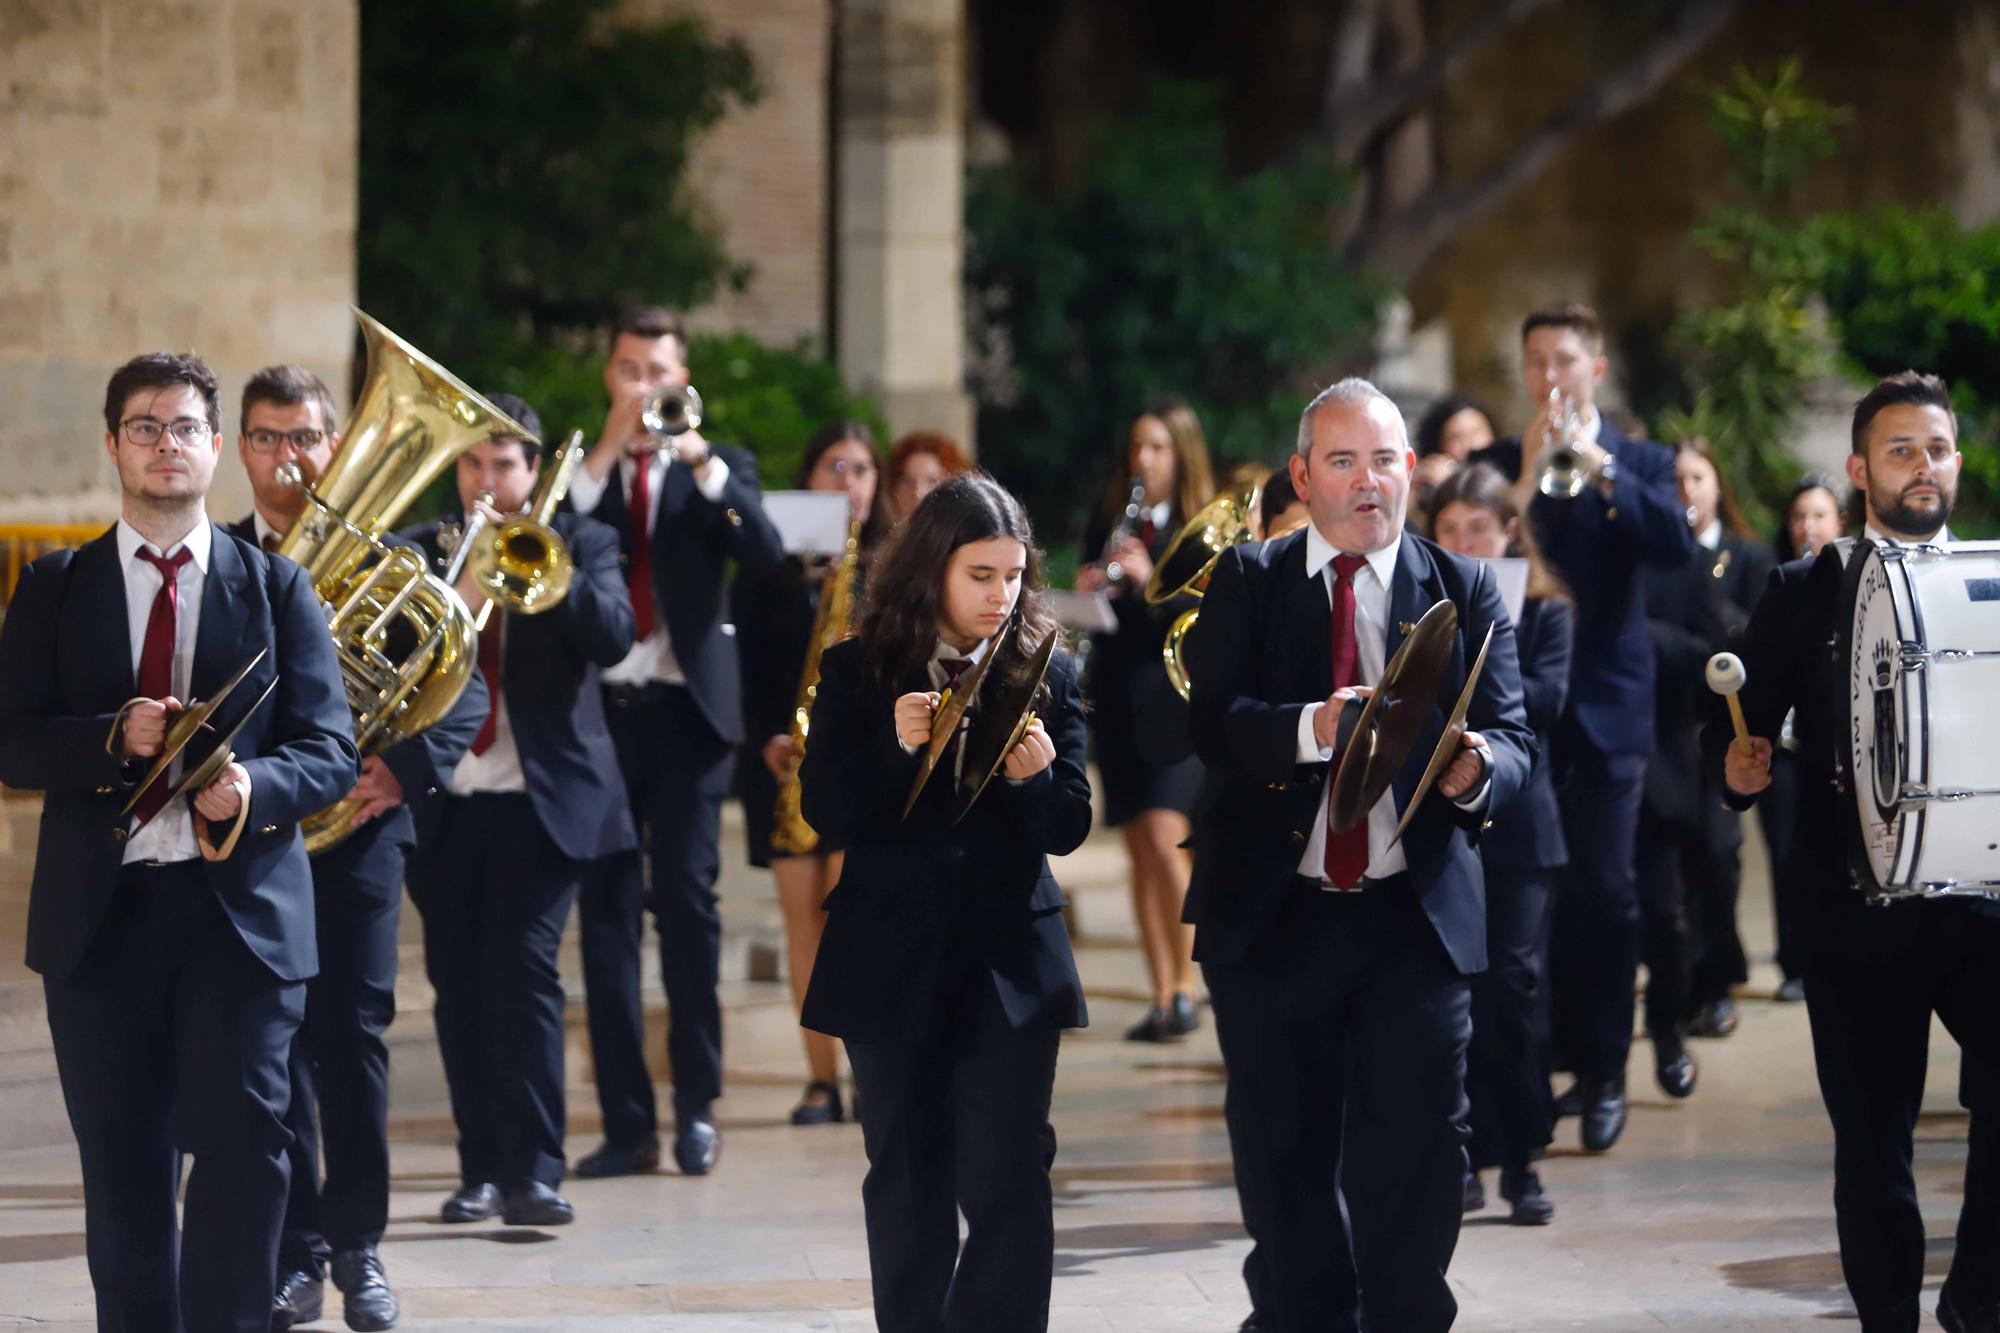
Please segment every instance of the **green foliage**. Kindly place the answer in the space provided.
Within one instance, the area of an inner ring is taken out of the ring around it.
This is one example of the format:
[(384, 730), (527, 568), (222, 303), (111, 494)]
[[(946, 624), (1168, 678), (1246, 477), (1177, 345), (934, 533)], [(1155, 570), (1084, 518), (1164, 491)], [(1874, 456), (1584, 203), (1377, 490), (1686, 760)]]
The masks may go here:
[(1307, 156), (1240, 177), (1227, 168), (1223, 123), (1211, 89), (1162, 82), (1131, 117), (1096, 126), (1089, 134), (1085, 169), (1073, 187), (1051, 195), (1013, 165), (974, 170), (968, 184), (966, 281), (981, 376), (981, 458), (1028, 503), (1052, 543), (1079, 530), (1117, 456), (1130, 420), (1154, 394), (1176, 392), (1195, 405), (1218, 463), (1275, 457), (1289, 448), (1310, 376), (1366, 342), (1380, 290), (1343, 260), (1330, 244), (1331, 218), (1347, 190), (1340, 173), (1323, 158)]
[(1767, 200), (1791, 199), (1817, 164), (1832, 156), (1838, 147), (1837, 129), (1852, 121), (1852, 109), (1816, 99), (1804, 90), (1800, 61), (1791, 57), (1781, 61), (1761, 80), (1747, 68), (1738, 65), (1728, 85), (1708, 85), (1703, 91), (1708, 121), (1730, 152), (1739, 179), (1752, 194)]

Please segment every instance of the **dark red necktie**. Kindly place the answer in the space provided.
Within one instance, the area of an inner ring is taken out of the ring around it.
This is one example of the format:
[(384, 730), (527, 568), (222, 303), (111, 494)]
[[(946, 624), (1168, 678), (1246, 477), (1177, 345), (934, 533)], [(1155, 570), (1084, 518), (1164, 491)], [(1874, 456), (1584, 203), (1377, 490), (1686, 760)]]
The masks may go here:
[[(946, 676), (945, 689), (947, 693), (955, 690), (960, 679), (973, 664), (969, 659), (957, 658), (940, 658), (939, 663)], [(958, 734), (956, 730), (940, 756), (940, 766), (954, 772)], [(961, 712), (960, 721), (966, 715)]]
[[(174, 557), (166, 558), (141, 548), (137, 554), (159, 570), (163, 584), (155, 596), (146, 625), (138, 671), (137, 690), (141, 697), (157, 700), (173, 695), (172, 671), (177, 634), (178, 593), (178, 572), (193, 556), (184, 545)], [(164, 807), (171, 784), (163, 779), (146, 792), (134, 809), (134, 814), (142, 824), (155, 816)]]
[[(1332, 685), (1335, 690), (1359, 684), (1358, 648), (1355, 630), (1356, 600), (1353, 579), (1366, 562), (1365, 557), (1345, 554), (1334, 557), (1335, 582), (1332, 594)], [(1328, 826), (1323, 865), (1326, 878), (1340, 889), (1357, 888), (1365, 874), (1369, 858), (1367, 814), (1347, 832), (1335, 834), (1331, 824), (1331, 803), (1334, 784), (1328, 775)]]
[(1149, 548), (1157, 532), (1157, 528), (1152, 518), (1146, 518), (1139, 523), (1136, 534), (1138, 540), (1141, 545)]
[(489, 711), (471, 747), (473, 755), (483, 755), (493, 744), (496, 736), (498, 711), (502, 700), (503, 655), (501, 639), (504, 614), (492, 616), (480, 633), (477, 660), (489, 694)]
[(650, 521), (652, 506), (650, 491), (651, 456), (635, 457), (630, 497), (629, 517), (633, 535), (627, 571), (628, 588), (635, 615), (635, 642), (642, 642), (649, 638), (654, 626), (655, 604), (650, 553)]
[(266, 553), (276, 553), (281, 542), (281, 538), (275, 533), (263, 535), (260, 545)]

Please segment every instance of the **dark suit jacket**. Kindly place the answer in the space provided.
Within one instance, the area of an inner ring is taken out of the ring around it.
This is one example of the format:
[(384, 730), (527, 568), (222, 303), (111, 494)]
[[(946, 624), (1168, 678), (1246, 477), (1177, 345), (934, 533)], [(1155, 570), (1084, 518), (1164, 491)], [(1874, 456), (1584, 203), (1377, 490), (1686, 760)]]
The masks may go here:
[[(1808, 956), (1859, 957), (1886, 955), (1908, 948), (1916, 938), (1920, 914), (1944, 911), (2000, 915), (2000, 902), (1967, 898), (1868, 906), (1854, 885), (1845, 855), (1859, 828), (1854, 798), (1846, 785), (1848, 669), (1836, 645), (1845, 610), (1840, 552), (1831, 543), (1816, 557), (1778, 566), (1736, 650), (1745, 663), (1746, 683), (1739, 697), (1750, 733), (1777, 743), (1786, 712), (1794, 711), (1799, 804), (1793, 852), (1794, 874), (1809, 903), (1803, 911)], [(1756, 800), (1728, 791), (1722, 780), (1724, 754), (1734, 735), (1724, 703), (1716, 699), (1703, 735), (1705, 763), (1711, 778), (1733, 808), (1748, 809)]]
[(950, 822), (958, 795), (948, 773), (935, 773), (907, 821), (900, 814), (919, 763), (899, 745), (892, 720), (895, 698), (931, 686), (922, 671), (889, 689), (870, 672), (856, 639), (827, 650), (802, 773), (803, 812), (813, 828), (847, 850), (840, 881), (826, 900), (827, 922), (802, 1014), (803, 1026), (856, 1042), (910, 1044), (938, 1036), (967, 987), (991, 985), (1013, 1029), (1083, 1027), (1088, 1017), (1061, 911), (1066, 902), (1046, 858), (1071, 852), (1085, 840), (1091, 821), (1085, 730), (1072, 662), (1059, 651), (1049, 668), (1049, 704), (1039, 710), (1057, 753), (1051, 766), (1019, 786), (998, 773), (960, 823)]
[[(427, 730), (389, 746), (380, 755), (403, 789), (405, 803), (364, 824), (340, 845), (355, 856), (362, 845), (383, 839), (408, 847), (415, 845), (420, 829), (426, 831), (433, 824), (451, 773), (475, 738), (489, 709), (484, 677), (475, 667), (468, 675), (464, 689), (445, 716)], [(248, 516), (223, 528), (229, 534), (253, 545), (259, 543), (253, 516)], [(422, 552), (422, 548), (393, 533), (382, 538), (385, 543)], [(392, 632), (392, 650), (397, 636)]]
[(1655, 714), (1657, 745), (1645, 771), (1644, 808), (1655, 820), (1682, 826), (1710, 825), (1719, 847), (1741, 840), (1740, 820), (1719, 809), (1714, 790), (1701, 772), (1699, 728), (1708, 715), (1711, 694), (1706, 685), (1706, 665), (1712, 655), (1724, 649), (1728, 639), (1722, 597), (1706, 550), (1681, 568), (1650, 568), (1644, 571), (1648, 631), (1656, 666)]
[[(553, 608), (530, 617), (494, 610), (506, 616), (502, 684), (532, 806), (554, 844), (571, 859), (588, 860), (637, 847), (621, 774), (605, 721), (598, 671), (621, 660), (633, 645), (634, 619), (619, 562), (616, 535), (596, 521), (565, 513), (556, 515), (552, 525), (570, 546), (576, 569), (567, 596)], [(403, 533), (424, 550), (438, 573), (450, 562), (437, 541), (439, 523), (435, 521)]]
[[(45, 794), (29, 914), (26, 962), (45, 976), (66, 977), (83, 958), (113, 897), (125, 846), (113, 836), (117, 813), (149, 763), (122, 763), (105, 751), (114, 713), (137, 690), (115, 529), (77, 549), (44, 556), (26, 568), (0, 631), (0, 783)], [(227, 725), (276, 677), (278, 687), (231, 743), (253, 786), (245, 832), (228, 860), (203, 864), (202, 872), (249, 948), (283, 981), (303, 980), (318, 970), (311, 873), (297, 822), (347, 793), (359, 773), (348, 707), (324, 613), (302, 569), (217, 530), (204, 585), (190, 691), (204, 700), (260, 648), (271, 651), (237, 687), (220, 715)]]
[[(1297, 731), (1303, 707), (1330, 694), (1332, 616), (1324, 580), (1305, 576), (1306, 529), (1274, 541), (1233, 547), (1218, 562), (1189, 644), (1194, 741), (1208, 772), (1194, 832), (1195, 865), (1184, 918), (1197, 927), (1197, 957), (1205, 961), (1246, 962), (1286, 897), (1297, 892), (1297, 866), (1322, 800), (1330, 765), (1297, 763)], [(1415, 749), (1393, 786), (1398, 808), (1405, 808), (1490, 625), (1494, 637), (1467, 719), (1489, 742), (1493, 759), (1486, 810), (1505, 811), (1528, 778), (1537, 750), (1523, 707), (1515, 634), (1490, 573), (1482, 562), (1450, 554), (1426, 539), (1405, 534), (1390, 588), (1389, 658), (1411, 626), (1438, 600), (1448, 598), (1457, 606), (1460, 626), (1441, 689)], [(1486, 967), (1483, 873), (1474, 843), (1483, 819), (1431, 793), (1421, 805), (1403, 840), (1410, 878), (1428, 917), (1461, 973)]]
[(1719, 608), (1728, 641), (1733, 643), (1740, 638), (1758, 601), (1768, 585), (1776, 562), (1775, 554), (1768, 545), (1724, 529), (1717, 552), (1697, 551), (1697, 560), (1705, 559), (1720, 598)]
[(1536, 598), (1525, 601), (1516, 634), (1526, 719), (1537, 739), (1537, 756), (1529, 779), (1511, 805), (1495, 809), (1481, 841), (1482, 862), (1489, 870), (1522, 873), (1550, 870), (1566, 865), (1568, 858), (1556, 795), (1551, 741), (1564, 711), (1572, 665), (1574, 608), (1566, 599)]
[[(1192, 754), (1187, 705), (1174, 690), (1161, 653), (1168, 629), (1181, 613), (1200, 605), (1194, 597), (1176, 598), (1159, 606), (1147, 605), (1143, 586), (1130, 586), (1109, 600), (1118, 624), (1115, 631), (1093, 637), (1087, 690), (1091, 706), (1091, 723), (1101, 736), (1113, 736), (1148, 763), (1166, 765)], [(1175, 509), (1147, 543), (1150, 557), (1159, 560), (1186, 519)], [(1100, 516), (1087, 531), (1082, 549), (1093, 556), (1103, 550), (1112, 529)]]
[[(668, 465), (657, 503), (651, 546), (654, 592), (676, 656), (698, 708), (719, 737), (732, 745), (744, 739), (734, 627), (724, 620), (729, 561), (751, 571), (769, 569), (785, 557), (780, 536), (764, 512), (755, 456), (733, 446), (713, 445), (715, 455), (726, 463), (730, 473), (719, 502), (710, 502), (697, 490), (688, 467)], [(622, 562), (629, 559), (634, 544), (623, 468), (615, 470), (591, 517), (612, 527), (618, 536)]]
[[(1646, 635), (1644, 593), (1638, 572), (1645, 563), (1677, 568), (1687, 562), (1695, 545), (1677, 490), (1671, 452), (1659, 444), (1623, 438), (1605, 416), (1598, 443), (1617, 459), (1618, 475), (1608, 499), (1594, 484), (1572, 501), (1537, 495), (1530, 506), (1530, 519), (1543, 552), (1559, 570), (1577, 600), (1576, 640), (1569, 704), (1570, 716), (1589, 744), (1602, 754), (1648, 754), (1653, 748), (1653, 658)], [(1473, 455), (1473, 460), (1490, 463), (1512, 479), (1519, 476), (1522, 452), (1518, 438), (1509, 438)]]

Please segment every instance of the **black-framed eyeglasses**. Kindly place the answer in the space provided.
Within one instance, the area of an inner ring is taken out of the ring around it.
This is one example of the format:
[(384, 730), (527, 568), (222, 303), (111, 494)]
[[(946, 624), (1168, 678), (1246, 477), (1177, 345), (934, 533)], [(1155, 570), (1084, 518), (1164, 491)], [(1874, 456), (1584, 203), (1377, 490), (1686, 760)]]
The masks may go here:
[(145, 447), (157, 444), (165, 432), (171, 432), (176, 442), (184, 446), (195, 446), (205, 443), (214, 433), (209, 421), (197, 418), (180, 418), (170, 424), (161, 422), (155, 418), (142, 416), (124, 420), (120, 425), (128, 441), (137, 446)]
[(306, 452), (315, 448), (327, 437), (327, 433), (316, 429), (302, 428), (289, 431), (258, 429), (245, 432), (245, 437), (253, 450), (262, 453), (274, 452), (281, 443), (289, 442), (296, 451)]

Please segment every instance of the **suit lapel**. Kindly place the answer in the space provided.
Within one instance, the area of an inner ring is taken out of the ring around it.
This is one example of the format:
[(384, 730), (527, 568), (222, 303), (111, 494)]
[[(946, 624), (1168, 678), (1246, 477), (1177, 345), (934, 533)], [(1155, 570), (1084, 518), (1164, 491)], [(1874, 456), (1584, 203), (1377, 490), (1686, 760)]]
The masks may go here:
[(1331, 691), (1332, 671), (1332, 619), (1330, 598), (1325, 574), (1308, 578), (1306, 571), (1307, 542), (1302, 530), (1277, 564), (1276, 575), (1291, 590), (1290, 601), (1302, 627), (1298, 635), (1272, 635), (1272, 643), (1304, 641), (1307, 647), (1299, 659), (1306, 674), (1302, 698), (1323, 698)]
[(219, 528), (211, 534), (210, 566), (205, 579), (190, 684), (191, 693), (198, 699), (204, 699), (240, 667), (249, 655), (243, 651), (249, 573), (233, 541)]
[(120, 565), (115, 528), (80, 549), (72, 576), (71, 596), (84, 611), (97, 650), (86, 655), (87, 668), (103, 688), (90, 690), (91, 696), (124, 700), (136, 692), (136, 664), (132, 654), (126, 598), (125, 572)]

